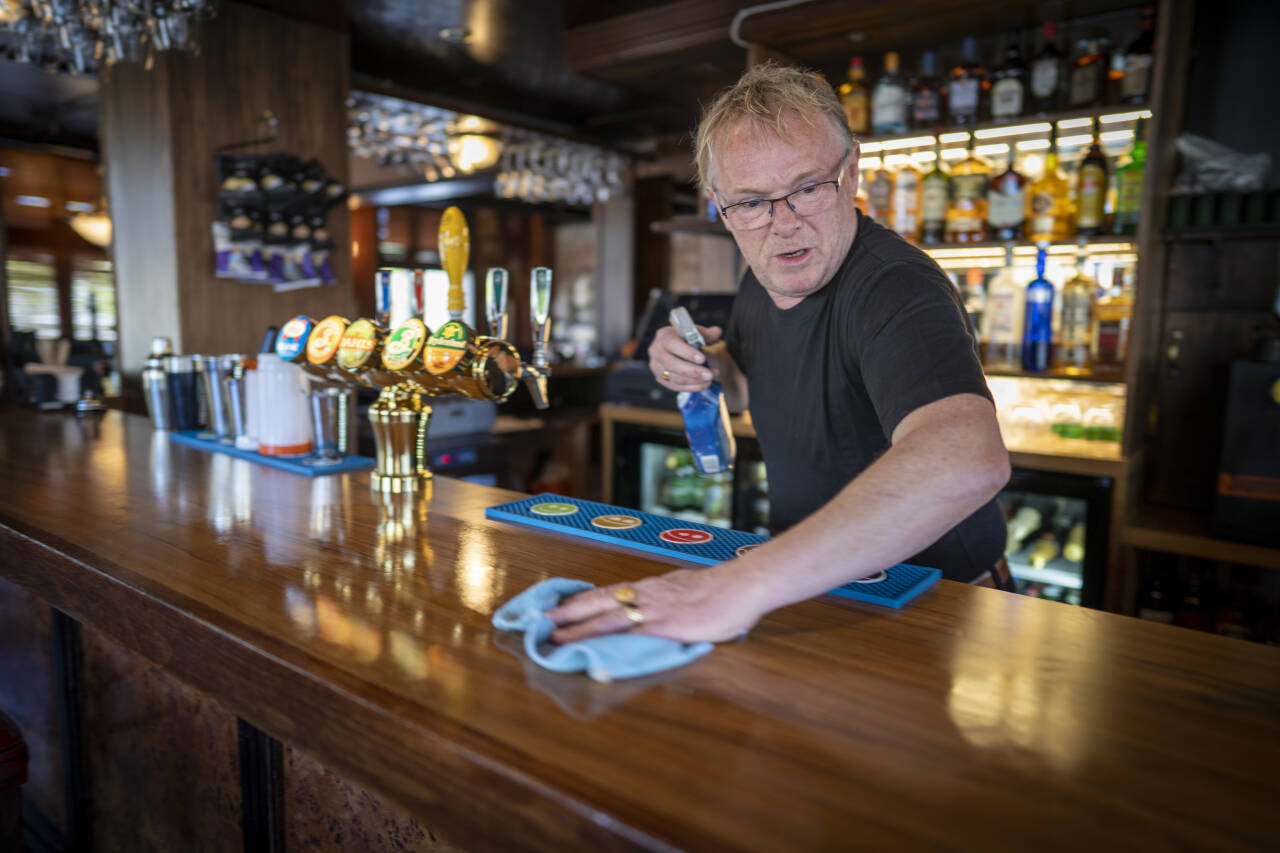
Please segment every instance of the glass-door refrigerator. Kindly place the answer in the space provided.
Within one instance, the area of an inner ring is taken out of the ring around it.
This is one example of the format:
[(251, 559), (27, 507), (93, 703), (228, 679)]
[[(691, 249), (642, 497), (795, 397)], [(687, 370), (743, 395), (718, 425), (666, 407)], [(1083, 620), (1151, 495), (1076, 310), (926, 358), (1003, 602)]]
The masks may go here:
[[(1078, 605), (1101, 608), (1104, 590), (1112, 490), (1112, 479), (1015, 468), (1008, 485), (997, 497), (1007, 521), (1006, 555), (1020, 593)], [(767, 473), (756, 439), (738, 436), (738, 450), (733, 473), (706, 477), (697, 473), (682, 430), (618, 422), (615, 428), (611, 503), (652, 513), (768, 535), (769, 499)]]
[(606, 498), (613, 504), (665, 516), (768, 535), (768, 503), (767, 482), (758, 443), (752, 438), (739, 436), (733, 471), (715, 475), (701, 475), (697, 471), (683, 430), (618, 422), (615, 426), (615, 443), (613, 457), (613, 494)]
[(1015, 468), (1009, 483), (999, 496), (1007, 526), (1006, 555), (1019, 592), (1029, 595), (1095, 608), (1101, 608), (1104, 590), (1112, 490), (1112, 478), (1076, 475)]

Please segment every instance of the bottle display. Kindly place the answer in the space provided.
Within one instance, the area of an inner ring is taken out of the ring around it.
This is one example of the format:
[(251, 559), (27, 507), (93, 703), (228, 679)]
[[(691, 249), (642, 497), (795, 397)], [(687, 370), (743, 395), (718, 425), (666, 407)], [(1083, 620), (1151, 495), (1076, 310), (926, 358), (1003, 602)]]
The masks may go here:
[(1018, 117), (1023, 113), (1025, 105), (1026, 83), (1026, 67), (1018, 44), (1015, 37), (1008, 45), (1003, 63), (993, 72), (990, 98), (992, 118), (996, 120), (1006, 120)]
[(947, 213), (949, 198), (949, 175), (942, 169), (941, 144), (935, 146), (935, 157), (932, 169), (924, 175), (921, 181), (921, 226), (920, 243), (927, 245), (933, 245), (943, 242), (945, 234)]
[(1036, 259), (1036, 277), (1027, 285), (1025, 293), (1024, 328), (1022, 347), (1022, 366), (1025, 371), (1040, 372), (1046, 370), (1050, 365), (1052, 338), (1052, 319), (1054, 295), (1053, 285), (1044, 277), (1047, 253), (1044, 248), (1039, 248)]
[(1093, 236), (1104, 232), (1106, 227), (1105, 217), (1109, 178), (1107, 160), (1101, 149), (1096, 129), (1095, 129), (1092, 143), (1080, 165), (1077, 178), (1077, 191), (1076, 232), (1082, 236)]
[(1154, 63), (1155, 25), (1155, 5), (1146, 5), (1141, 9), (1141, 33), (1129, 46), (1125, 52), (1124, 78), (1120, 98), (1126, 103), (1137, 104), (1145, 103), (1149, 98), (1151, 74)]
[(1085, 273), (1085, 256), (1081, 253), (1077, 259), (1076, 273), (1063, 284), (1059, 332), (1054, 362), (1054, 367), (1064, 373), (1075, 375), (1088, 373), (1090, 365), (1090, 349), (1092, 309), (1097, 282)]
[(1076, 54), (1072, 64), (1070, 75), (1068, 106), (1072, 108), (1078, 108), (1102, 105), (1107, 69), (1107, 59), (1101, 38), (1093, 37), (1081, 39), (1077, 42)]
[(937, 78), (937, 53), (929, 49), (923, 53), (921, 60), (920, 74), (912, 80), (910, 99), (910, 114), (912, 127), (923, 129), (932, 129), (940, 123), (942, 116), (942, 91)]
[(984, 274), (982, 268), (974, 267), (967, 270), (963, 287), (961, 292), (962, 302), (972, 333), (977, 337), (982, 326), (986, 300), (986, 292), (984, 288)]
[(1069, 181), (1061, 169), (1055, 139), (1047, 156), (1043, 176), (1031, 182), (1027, 195), (1026, 238), (1035, 242), (1069, 240), (1075, 235), (1075, 205), (1071, 196)]
[(878, 222), (890, 228), (894, 227), (891, 217), (891, 206), (893, 187), (893, 176), (883, 164), (870, 173), (867, 181), (868, 203), (868, 214)]
[(1031, 64), (1029, 84), (1030, 106), (1032, 112), (1043, 113), (1058, 109), (1063, 72), (1063, 56), (1056, 43), (1056, 22), (1045, 22), (1042, 32), (1040, 49)]
[(1139, 118), (1134, 127), (1135, 141), (1127, 161), (1118, 166), (1115, 171), (1115, 208), (1113, 230), (1118, 235), (1131, 236), (1137, 233), (1143, 187), (1145, 176), (1146, 144), (1144, 137), (1144, 120)]
[(978, 61), (978, 44), (976, 38), (966, 37), (962, 43), (962, 61), (951, 69), (948, 85), (948, 113), (952, 122), (958, 124), (971, 124), (978, 121), (982, 111), (985, 91), (989, 84), (985, 71)]
[(1096, 368), (1120, 368), (1126, 360), (1130, 324), (1133, 308), (1132, 294), (1126, 289), (1124, 271), (1118, 268), (1114, 271), (1112, 284), (1108, 292), (1097, 300), (1091, 337), (1091, 358)]
[(987, 285), (987, 294), (982, 326), (983, 362), (988, 369), (999, 370), (1018, 370), (1022, 364), (1020, 356), (1022, 337), (1024, 287), (1016, 279), (1012, 261), (1012, 248), (1006, 250), (1006, 264)]
[(954, 166), (948, 178), (948, 208), (946, 214), (946, 242), (958, 244), (980, 242), (987, 240), (986, 226), (988, 209), (987, 191), (992, 169), (985, 161), (973, 153), (971, 136), (966, 158)]
[(999, 241), (1013, 241), (1022, 239), (1025, 231), (1027, 178), (1014, 169), (1014, 161), (1011, 152), (1006, 169), (990, 181), (988, 192), (988, 212), (987, 216), (989, 239)]
[(899, 73), (899, 53), (891, 51), (885, 54), (884, 65), (884, 73), (877, 82), (872, 94), (872, 129), (875, 134), (895, 134), (906, 133), (908, 126), (908, 115), (909, 95), (906, 83)]
[(850, 131), (857, 136), (869, 132), (870, 120), (869, 91), (865, 83), (865, 73), (861, 57), (853, 57), (850, 62), (847, 80), (839, 89), (839, 98), (844, 109)]
[(921, 174), (909, 161), (894, 174), (889, 215), (893, 228), (908, 241), (919, 242), (921, 235), (921, 199), (922, 193)]

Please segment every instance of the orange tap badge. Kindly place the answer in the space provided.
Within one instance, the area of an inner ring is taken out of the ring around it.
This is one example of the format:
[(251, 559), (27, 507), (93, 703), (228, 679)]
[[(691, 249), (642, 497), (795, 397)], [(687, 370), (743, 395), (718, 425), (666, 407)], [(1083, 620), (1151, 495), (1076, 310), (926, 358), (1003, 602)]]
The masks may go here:
[(329, 360), (338, 349), (347, 326), (347, 321), (341, 317), (334, 315), (323, 319), (315, 328), (307, 341), (307, 359), (313, 364), (321, 364)]

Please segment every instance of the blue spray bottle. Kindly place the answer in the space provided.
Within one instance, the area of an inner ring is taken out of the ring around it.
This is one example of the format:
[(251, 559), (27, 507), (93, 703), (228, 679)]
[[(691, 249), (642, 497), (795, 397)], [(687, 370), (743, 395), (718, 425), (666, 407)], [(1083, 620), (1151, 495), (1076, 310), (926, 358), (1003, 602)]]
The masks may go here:
[[(697, 392), (680, 392), (677, 396), (677, 403), (684, 421), (686, 433), (696, 466), (701, 474), (716, 474), (732, 470), (736, 449), (736, 442), (732, 432), (729, 414), (720, 382), (714, 380), (707, 388)], [(705, 340), (697, 329), (685, 307), (677, 307), (670, 312), (670, 321), (684, 342), (701, 349), (705, 346)]]

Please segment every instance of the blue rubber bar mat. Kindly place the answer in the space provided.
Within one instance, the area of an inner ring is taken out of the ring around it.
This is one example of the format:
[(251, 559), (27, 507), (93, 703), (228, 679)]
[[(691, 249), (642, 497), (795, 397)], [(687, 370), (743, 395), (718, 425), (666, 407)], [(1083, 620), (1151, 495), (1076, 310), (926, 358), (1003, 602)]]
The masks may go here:
[(178, 443), (209, 452), (218, 452), (293, 473), (310, 477), (368, 469), (374, 467), (375, 461), (372, 457), (356, 456), (344, 456), (342, 461), (328, 466), (313, 466), (303, 464), (302, 460), (309, 457), (297, 457), (289, 459), (267, 456), (220, 443), (212, 433), (194, 430), (170, 433), (170, 438)]
[[(739, 549), (766, 543), (769, 537), (666, 517), (601, 503), (545, 493), (485, 509), (487, 518), (535, 527), (710, 566), (736, 558)], [(836, 595), (898, 609), (932, 586), (941, 576), (941, 571), (900, 563), (886, 570), (880, 580), (853, 582), (831, 591)]]

